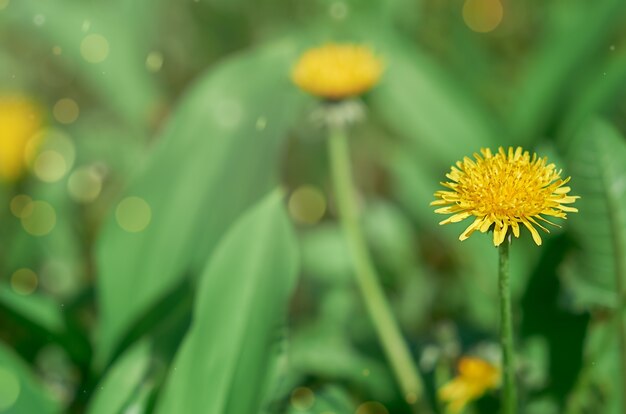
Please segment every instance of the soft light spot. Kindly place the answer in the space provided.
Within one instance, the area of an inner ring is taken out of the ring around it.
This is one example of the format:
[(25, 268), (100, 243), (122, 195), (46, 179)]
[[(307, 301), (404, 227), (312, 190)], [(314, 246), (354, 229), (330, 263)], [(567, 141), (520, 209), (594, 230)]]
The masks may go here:
[(70, 263), (59, 259), (52, 259), (45, 263), (41, 268), (39, 277), (42, 288), (56, 296), (70, 296), (77, 290), (78, 286), (77, 273)]
[(16, 375), (11, 371), (0, 366), (0, 410), (3, 411), (9, 412), (8, 410), (16, 403), (21, 391), (21, 385)]
[(408, 404), (411, 405), (415, 404), (417, 401), (417, 394), (413, 392), (410, 392), (406, 394), (405, 399)]
[(22, 295), (28, 295), (32, 293), (36, 290), (38, 283), (38, 278), (35, 272), (30, 269), (26, 268), (21, 268), (14, 272), (11, 277), (11, 285), (14, 291)]
[(81, 203), (89, 203), (95, 201), (100, 194), (102, 187), (102, 177), (98, 170), (91, 166), (77, 168), (70, 176), (68, 182), (68, 191), (71, 198), (75, 201)]
[(292, 392), (290, 401), (292, 406), (297, 410), (305, 411), (310, 409), (314, 405), (315, 401), (315, 396), (312, 390), (306, 387), (298, 387)]
[(347, 5), (343, 2), (342, 1), (338, 1), (331, 4), (329, 9), (329, 13), (332, 18), (337, 20), (341, 20), (345, 19), (348, 13), (348, 9)]
[(87, 32), (90, 30), (91, 26), (91, 21), (89, 20), (84, 20), (82, 24), (81, 29), (83, 32)]
[(59, 152), (52, 150), (46, 150), (40, 154), (36, 159), (33, 168), (36, 176), (42, 181), (51, 183), (59, 180), (67, 173), (67, 164), (63, 156)]
[(78, 104), (73, 99), (67, 98), (63, 98), (56, 102), (53, 108), (53, 115), (57, 121), (63, 124), (70, 124), (76, 121), (78, 117), (80, 112)]
[(370, 370), (366, 368), (367, 369), (363, 369), (362, 371), (362, 375), (366, 377), (370, 375)]
[(10, 0), (0, 0), (0, 10), (7, 8), (10, 2)]
[(62, 48), (59, 46), (54, 46), (52, 49), (52, 53), (57, 56), (61, 55), (62, 53)]
[(53, 207), (49, 203), (42, 201), (34, 201), (30, 204), (31, 208), (29, 210), (28, 214), (23, 214), (21, 218), (22, 225), (25, 231), (34, 236), (43, 236), (51, 232), (56, 223), (56, 213)]
[(38, 14), (34, 16), (33, 21), (36, 26), (42, 26), (45, 22), (45, 16), (41, 14)]
[(97, 34), (90, 34), (83, 39), (81, 43), (80, 49), (82, 57), (89, 63), (99, 63), (105, 60), (109, 53), (109, 44), (107, 40), (104, 36)]
[(370, 401), (371, 402), (366, 402), (360, 405), (356, 410), (355, 414), (389, 414), (389, 413), (385, 406), (378, 402)]
[(146, 59), (146, 67), (148, 71), (153, 72), (157, 72), (161, 69), (164, 62), (164, 58), (161, 52), (154, 51), (149, 53)]
[(491, 32), (499, 26), (503, 18), (503, 7), (500, 0), (466, 0), (463, 7), (463, 18), (467, 26), (472, 30), (476, 32), (483, 33)]
[(256, 124), (255, 126), (258, 131), (261, 131), (265, 129), (266, 128), (267, 122), (266, 118), (262, 116), (258, 117), (260, 118), (257, 118)]
[(29, 214), (32, 210), (32, 199), (29, 195), (21, 194), (13, 197), (10, 203), (10, 210), (14, 216), (20, 218), (25, 215)]
[(237, 100), (225, 98), (226, 99), (217, 100), (212, 106), (212, 114), (217, 124), (226, 130), (230, 130), (236, 128), (240, 123), (243, 117), (243, 110), (241, 105)]
[(47, 129), (29, 143), (26, 149), (26, 160), (32, 169), (35, 169), (35, 165), (39, 157), (37, 155), (50, 151), (58, 153), (63, 158), (65, 165), (65, 169), (64, 174), (71, 169), (75, 159), (75, 154), (76, 152), (74, 144), (71, 138), (60, 130), (52, 129)]
[(118, 223), (121, 228), (129, 232), (139, 232), (145, 229), (151, 221), (151, 209), (148, 203), (143, 198), (132, 196), (124, 199), (119, 203), (116, 212), (116, 218)]
[(288, 204), (288, 210), (292, 218), (301, 223), (306, 224), (315, 224), (324, 216), (326, 209), (326, 200), (324, 194), (318, 189), (315, 187), (306, 185), (298, 188), (291, 194)]

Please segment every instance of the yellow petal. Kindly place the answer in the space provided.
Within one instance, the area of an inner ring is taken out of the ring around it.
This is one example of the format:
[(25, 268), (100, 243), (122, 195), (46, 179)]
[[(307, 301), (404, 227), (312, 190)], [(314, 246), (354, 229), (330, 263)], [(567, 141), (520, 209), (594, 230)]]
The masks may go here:
[(543, 243), (540, 236), (536, 229), (526, 220), (522, 220), (522, 222), (528, 229), (531, 233), (533, 239), (535, 243), (539, 246)]

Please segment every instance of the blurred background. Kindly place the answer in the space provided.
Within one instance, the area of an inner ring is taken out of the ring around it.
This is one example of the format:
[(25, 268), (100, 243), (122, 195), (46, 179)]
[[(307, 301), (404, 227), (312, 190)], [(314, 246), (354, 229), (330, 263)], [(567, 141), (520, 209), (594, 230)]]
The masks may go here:
[[(442, 227), (429, 204), (451, 164), (483, 147), (519, 146), (546, 156), (568, 175), (580, 209), (536, 247), (527, 233), (512, 244), (512, 273), (520, 394), (525, 413), (623, 413), (624, 383), (620, 367), (622, 320), (626, 264), (626, 5), (623, 0), (528, 0), (229, 0), (0, 0), (0, 413), (223, 413), (410, 414), (386, 361), (355, 286), (332, 195), (323, 129), (315, 119), (319, 103), (292, 85), (289, 72), (302, 50), (331, 41), (369, 44), (385, 62), (386, 70), (380, 84), (364, 97), (367, 117), (349, 131), (365, 230), (388, 297), (426, 384), (426, 398), (437, 413), (447, 412), (435, 395), (456, 373), (457, 359), (468, 355), (498, 361), (497, 253), (489, 236), (477, 235), (462, 243), (457, 240), (467, 222)], [(499, 393), (493, 390), (466, 408), (465, 413), (498, 413)]]

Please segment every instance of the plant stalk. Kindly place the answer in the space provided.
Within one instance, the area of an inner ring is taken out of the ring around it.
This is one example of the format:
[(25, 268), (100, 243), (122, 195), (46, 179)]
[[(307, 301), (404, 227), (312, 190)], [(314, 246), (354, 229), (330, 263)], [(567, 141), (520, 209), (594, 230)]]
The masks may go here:
[(359, 211), (354, 192), (355, 188), (352, 175), (348, 141), (346, 133), (342, 128), (336, 127), (331, 129), (328, 143), (331, 171), (337, 205), (341, 223), (347, 242), (354, 269), (354, 274), (368, 312), (387, 358), (400, 387), (406, 402), (421, 413), (431, 413), (430, 407), (424, 402), (422, 381), (417, 368), (382, 289), (359, 223)]
[(509, 250), (511, 242), (510, 235), (507, 235), (504, 241), (499, 247), (499, 287), (501, 311), (501, 330), (500, 335), (502, 350), (502, 376), (503, 380), (502, 389), (503, 414), (513, 414), (517, 413), (517, 402), (515, 380), (515, 363), (512, 318), (509, 263)]

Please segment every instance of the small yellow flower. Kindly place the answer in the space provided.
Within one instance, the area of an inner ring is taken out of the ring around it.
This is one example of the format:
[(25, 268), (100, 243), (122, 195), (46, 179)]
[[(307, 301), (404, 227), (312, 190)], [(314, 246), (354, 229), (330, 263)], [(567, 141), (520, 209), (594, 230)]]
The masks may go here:
[(22, 176), (25, 170), (28, 156), (29, 143), (37, 134), (40, 129), (42, 120), (37, 106), (26, 98), (15, 96), (0, 97), (0, 181), (13, 182)]
[(479, 398), (488, 390), (496, 388), (500, 381), (500, 372), (497, 367), (479, 358), (467, 357), (462, 357), (457, 364), (458, 375), (439, 389), (438, 394), (439, 398), (448, 405), (449, 412), (455, 414), (462, 412), (463, 408), (470, 402)]
[(493, 242), (496, 247), (503, 242), (510, 228), (515, 238), (520, 236), (520, 222), (529, 230), (536, 244), (541, 245), (541, 239), (534, 225), (549, 233), (537, 220), (558, 226), (541, 215), (566, 219), (566, 212), (578, 212), (576, 208), (563, 205), (575, 202), (580, 197), (568, 195), (571, 189), (565, 185), (571, 178), (561, 179), (561, 170), (557, 171), (554, 164), (547, 164), (547, 158), (539, 158), (536, 153), (531, 156), (519, 146), (516, 150), (509, 146), (508, 152), (501, 147), (495, 155), (488, 149), (481, 149), (481, 154), (474, 153), (475, 161), (467, 157), (457, 163), (446, 176), (451, 182), (440, 183), (452, 191), (437, 191), (434, 195), (439, 199), (432, 202), (432, 206), (445, 206), (434, 211), (438, 214), (454, 214), (439, 224), (445, 224), (459, 222), (469, 217), (475, 217), (474, 222), (458, 237), (461, 241), (465, 240), (476, 230), (483, 232), (493, 228)]
[(292, 80), (301, 89), (316, 96), (332, 100), (337, 100), (362, 94), (372, 88), (379, 80), (384, 70), (382, 61), (367, 46), (350, 44), (331, 44), (307, 50), (297, 62), (292, 72)]

